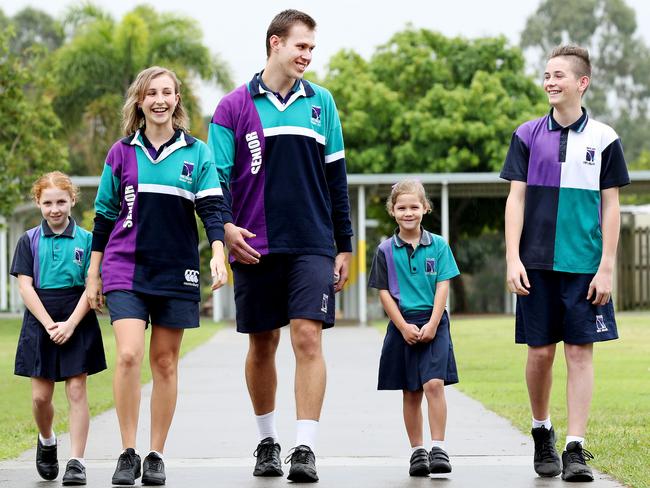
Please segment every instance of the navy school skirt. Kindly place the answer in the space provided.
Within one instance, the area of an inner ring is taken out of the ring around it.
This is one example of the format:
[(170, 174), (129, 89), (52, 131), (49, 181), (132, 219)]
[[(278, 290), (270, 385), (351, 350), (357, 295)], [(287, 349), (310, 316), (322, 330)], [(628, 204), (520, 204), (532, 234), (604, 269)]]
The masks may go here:
[[(400, 390), (419, 391), (425, 383), (432, 379), (443, 379), (445, 385), (458, 383), (458, 375), (450, 333), (450, 324), (446, 310), (442, 316), (434, 339), (428, 343), (418, 343), (411, 346), (407, 344), (398, 328), (390, 321), (387, 328), (380, 359), (378, 385), (378, 390)], [(404, 313), (405, 321), (421, 327), (430, 319), (431, 311), (426, 312)]]
[[(79, 324), (67, 342), (62, 345), (55, 344), (39, 321), (26, 308), (19, 338), (15, 362), (15, 375), (42, 378), (54, 381), (60, 381), (84, 373), (90, 375), (107, 369), (100, 327), (94, 311), (89, 311)], [(35, 289), (45, 308), (55, 322), (64, 321), (70, 317), (84, 291), (83, 287), (62, 289)]]

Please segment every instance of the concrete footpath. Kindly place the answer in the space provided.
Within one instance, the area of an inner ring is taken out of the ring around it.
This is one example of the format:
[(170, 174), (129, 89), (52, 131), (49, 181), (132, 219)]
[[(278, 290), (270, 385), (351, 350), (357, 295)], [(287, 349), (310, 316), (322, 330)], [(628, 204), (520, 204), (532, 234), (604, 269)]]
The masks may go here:
[[(559, 477), (548, 479), (536, 477), (532, 467), (532, 439), (520, 433), (508, 422), (451, 387), (447, 387), (448, 415), (447, 442), (454, 472), (445, 476), (436, 475), (429, 478), (409, 478), (408, 472), (409, 447), (402, 421), (401, 392), (376, 391), (377, 365), (383, 337), (374, 328), (338, 327), (324, 332), (324, 346), (328, 368), (328, 384), (316, 454), (321, 488), (360, 487), (382, 488), (440, 486), (447, 488), (465, 487), (534, 488), (567, 486)], [(247, 345), (247, 337), (227, 328), (181, 360), (178, 406), (165, 451), (168, 487), (243, 487), (266, 488), (287, 486), (286, 478), (253, 478), (252, 473), (257, 436), (243, 373), (243, 366)], [(110, 479), (121, 447), (116, 414), (113, 410), (92, 419), (86, 456), (88, 467), (88, 487), (111, 487)], [(289, 342), (288, 330), (284, 330), (278, 355), (278, 426), (283, 458), (295, 441), (293, 390), (294, 361)], [(0, 486), (16, 488), (58, 486), (61, 481), (43, 482), (34, 469), (35, 450), (29, 450), (14, 460), (0, 463)], [(144, 388), (137, 448), (144, 457), (148, 448), (150, 384)], [(584, 485), (594, 488), (607, 488), (624, 486), (597, 472), (596, 482)], [(61, 434), (59, 456), (62, 471), (68, 456), (69, 437)], [(459, 363), (459, 374), (462, 382), (463, 365)]]

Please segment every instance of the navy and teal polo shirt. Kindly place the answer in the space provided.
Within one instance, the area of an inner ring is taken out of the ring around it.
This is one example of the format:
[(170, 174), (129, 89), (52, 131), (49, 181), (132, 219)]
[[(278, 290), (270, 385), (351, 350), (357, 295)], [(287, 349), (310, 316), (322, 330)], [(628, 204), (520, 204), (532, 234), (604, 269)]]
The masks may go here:
[(525, 199), (524, 220), (520, 244), (520, 258), (526, 268), (578, 273), (595, 273), (600, 263), (602, 251), (601, 212), (601, 190), (628, 185), (630, 181), (620, 139), (612, 128), (589, 117), (583, 108), (583, 115), (568, 127), (561, 127), (553, 117), (553, 111), (541, 118), (524, 123), (514, 132), (505, 163), (500, 176), (507, 180), (521, 181), (527, 183)]
[(414, 312), (431, 310), (433, 307), (437, 283), (443, 281), (451, 279), (460, 274), (450, 247), (442, 237), (422, 229), (420, 243), (414, 250), (412, 246), (400, 238), (397, 230), (392, 237), (383, 241), (376, 250), (369, 277), (369, 286), (381, 290), (387, 290), (398, 305), (401, 312)]
[(34, 288), (43, 289), (60, 289), (76, 287), (84, 287), (90, 259), (92, 240), (92, 234), (84, 229), (76, 225), (75, 221), (70, 217), (68, 227), (60, 234), (55, 234), (44, 219), (40, 225), (29, 230), (19, 239), (14, 255), (10, 272), (13, 276), (24, 275), (32, 277)]
[(212, 149), (224, 192), (224, 223), (231, 222), (256, 234), (248, 243), (263, 255), (273, 253), (334, 255), (338, 252), (351, 251), (352, 232), (342, 131), (337, 109), (331, 94), (325, 88), (300, 79), (286, 100), (280, 101), (277, 96), (263, 86), (260, 75), (256, 74), (250, 82), (234, 90), (220, 101), (210, 124), (208, 143)]
[(105, 293), (115, 290), (127, 290), (156, 295), (200, 301), (198, 238), (195, 213), (202, 219), (209, 242), (223, 239), (223, 226), (221, 218), (222, 193), (210, 150), (206, 144), (179, 130), (157, 152), (139, 131), (115, 143), (108, 153), (95, 202), (96, 215), (92, 250), (103, 252), (102, 273)]

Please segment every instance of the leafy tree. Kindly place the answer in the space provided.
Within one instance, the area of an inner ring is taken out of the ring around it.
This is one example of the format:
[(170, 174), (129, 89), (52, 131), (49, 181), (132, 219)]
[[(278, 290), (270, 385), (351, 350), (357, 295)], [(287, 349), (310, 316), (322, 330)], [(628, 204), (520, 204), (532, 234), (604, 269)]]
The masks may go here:
[(168, 13), (158, 13), (150, 6), (138, 6), (128, 13), (118, 22), (101, 9), (90, 3), (68, 10), (64, 24), (69, 40), (56, 54), (53, 70), (54, 107), (66, 128), (69, 137), (73, 168), (77, 174), (95, 174), (99, 172), (108, 147), (120, 134), (119, 124), (125, 92), (140, 70), (152, 65), (161, 65), (174, 70), (183, 82), (183, 100), (190, 113), (193, 127), (199, 136), (205, 135), (193, 84), (195, 78), (213, 82), (225, 89), (232, 88), (230, 73), (225, 63), (202, 43), (202, 33), (195, 19)]
[[(346, 158), (350, 172), (372, 173), (481, 172), (499, 170), (503, 164), (513, 130), (523, 121), (542, 115), (547, 109), (541, 87), (524, 74), (524, 60), (519, 48), (508, 46), (505, 37), (473, 39), (449, 38), (439, 33), (409, 28), (396, 34), (367, 61), (353, 51), (341, 51), (331, 59), (326, 75), (322, 81), (332, 92), (338, 105), (346, 143)], [(454, 199), (450, 203), (450, 229), (452, 246), (464, 237), (478, 235), (486, 228), (499, 228), (503, 220), (503, 200)], [(367, 211), (369, 215), (383, 220), (385, 233), (391, 232), (393, 226), (381, 206), (382, 198), (376, 195), (374, 206)], [(453, 282), (457, 310), (468, 309), (461, 279)], [(484, 263), (473, 255), (464, 262), (458, 262), (464, 272), (472, 272)]]
[(557, 45), (570, 42), (589, 48), (593, 69), (593, 78), (585, 99), (585, 104), (595, 116), (613, 125), (621, 137), (629, 160), (635, 160), (643, 149), (650, 149), (650, 144), (647, 135), (650, 130), (649, 110), (650, 106), (650, 50), (638, 33), (635, 11), (623, 0), (542, 0), (538, 8), (528, 19), (521, 37), (521, 47), (534, 58), (538, 59), (537, 70), (541, 74), (549, 52)]
[(23, 200), (35, 178), (45, 172), (57, 169), (65, 170), (67, 166), (65, 147), (59, 142), (60, 123), (53, 111), (49, 101), (34, 85), (36, 75), (29, 65), (25, 66), (19, 57), (10, 51), (11, 28), (7, 30), (0, 30), (0, 189), (0, 215), (10, 215), (14, 206)]
[(10, 45), (11, 51), (22, 56), (27, 56), (35, 49), (40, 49), (46, 52), (54, 51), (62, 45), (64, 38), (64, 34), (61, 24), (55, 19), (45, 12), (31, 7), (27, 7), (18, 12), (11, 18), (11, 22), (14, 26), (16, 34), (10, 41)]

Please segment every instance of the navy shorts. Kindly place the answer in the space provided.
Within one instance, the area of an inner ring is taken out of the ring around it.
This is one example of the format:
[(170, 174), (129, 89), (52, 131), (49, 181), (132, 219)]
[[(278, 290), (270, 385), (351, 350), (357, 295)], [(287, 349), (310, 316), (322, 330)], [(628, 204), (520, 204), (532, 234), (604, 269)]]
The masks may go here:
[(252, 333), (270, 331), (284, 326), (292, 319), (308, 319), (321, 322), (324, 329), (334, 326), (335, 308), (334, 275), (334, 259), (328, 256), (314, 255), (271, 254), (262, 256), (258, 264), (249, 265), (235, 262), (231, 264), (234, 277), (234, 289), (236, 308), (237, 332)]
[[(392, 321), (389, 322), (381, 353), (378, 380), (378, 390), (401, 390), (416, 391), (421, 390), (423, 385), (433, 379), (442, 379), (446, 385), (458, 383), (458, 375), (450, 332), (450, 323), (446, 310), (442, 316), (434, 339), (427, 343), (417, 343), (413, 345), (408, 345), (399, 330)], [(431, 316), (431, 311), (403, 315), (406, 321), (421, 327), (428, 322)]]
[(594, 274), (581, 274), (542, 270), (526, 270), (531, 285), (530, 294), (526, 296), (517, 296), (515, 343), (527, 344), (531, 346), (542, 346), (556, 343), (560, 341), (577, 345), (617, 339), (618, 336), (612, 301), (603, 306), (596, 306), (591, 303), (594, 297), (587, 301), (589, 285), (593, 278)]
[(106, 293), (106, 302), (112, 323), (122, 319), (136, 319), (143, 320), (147, 324), (151, 323), (157, 326), (182, 329), (199, 327), (199, 302), (190, 300), (170, 297), (146, 294), (127, 290), (117, 290)]

